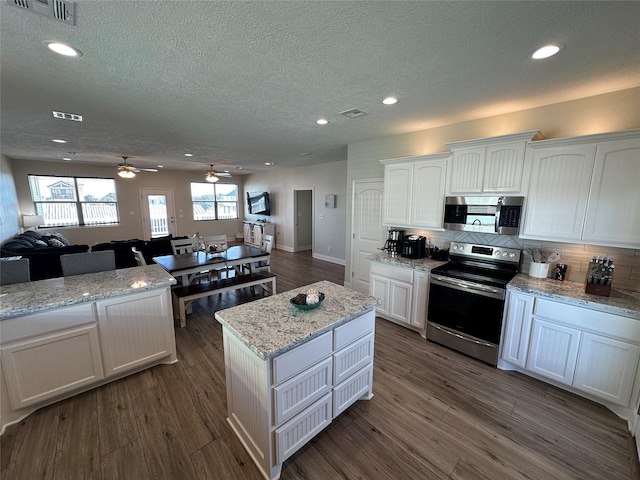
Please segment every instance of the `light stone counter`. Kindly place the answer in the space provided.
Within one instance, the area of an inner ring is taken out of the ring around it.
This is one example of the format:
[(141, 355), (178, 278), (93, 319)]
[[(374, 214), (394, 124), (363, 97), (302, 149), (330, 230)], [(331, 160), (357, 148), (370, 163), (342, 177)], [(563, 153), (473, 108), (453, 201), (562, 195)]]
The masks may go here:
[[(216, 312), (214, 317), (262, 360), (281, 354), (341, 324), (345, 323), (366, 312), (374, 309), (380, 302), (375, 298), (327, 281), (322, 281), (316, 283), (234, 307)], [(310, 287), (325, 294), (325, 299), (319, 307), (313, 310), (302, 311), (290, 304), (289, 300), (299, 293), (305, 293)]]
[(593, 295), (585, 293), (585, 284), (578, 282), (558, 281), (550, 278), (544, 279), (531, 277), (526, 274), (519, 274), (507, 285), (507, 289), (532, 294), (566, 303), (636, 319), (640, 319), (640, 292), (627, 291), (612, 289), (610, 297)]
[(385, 252), (372, 254), (368, 257), (370, 260), (383, 263), (405, 267), (428, 272), (432, 269), (449, 262), (446, 261), (433, 260), (429, 258), (413, 259), (402, 257), (398, 255), (393, 256)]
[(89, 303), (97, 300), (174, 285), (177, 281), (159, 265), (149, 265), (149, 266), (126, 268), (96, 273), (50, 279), (2, 286), (0, 290), (0, 320), (11, 318), (83, 303)]

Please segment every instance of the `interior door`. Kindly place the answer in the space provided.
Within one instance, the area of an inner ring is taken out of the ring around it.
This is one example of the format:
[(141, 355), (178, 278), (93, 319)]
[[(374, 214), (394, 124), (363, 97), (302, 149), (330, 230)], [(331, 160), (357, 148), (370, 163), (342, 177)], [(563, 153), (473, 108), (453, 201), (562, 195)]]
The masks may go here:
[(155, 238), (165, 236), (169, 234), (177, 235), (175, 219), (175, 211), (173, 193), (173, 189), (140, 189), (144, 238)]
[(295, 215), (294, 238), (294, 251), (313, 250), (313, 190), (294, 190), (294, 209)]
[(352, 276), (351, 288), (369, 295), (370, 260), (366, 258), (371, 254), (380, 252), (379, 248), (383, 247), (386, 239), (386, 228), (382, 225), (383, 187), (384, 182), (380, 179), (370, 180), (354, 181), (353, 187), (354, 195), (352, 218), (351, 276)]

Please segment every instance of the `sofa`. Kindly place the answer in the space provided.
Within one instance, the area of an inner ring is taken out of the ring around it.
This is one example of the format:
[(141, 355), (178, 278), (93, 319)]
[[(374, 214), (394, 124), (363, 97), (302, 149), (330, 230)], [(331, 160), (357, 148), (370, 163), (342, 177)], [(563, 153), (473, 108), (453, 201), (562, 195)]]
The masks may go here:
[(5, 257), (19, 256), (29, 259), (29, 269), (31, 281), (53, 278), (62, 276), (62, 269), (59, 257), (64, 254), (86, 252), (90, 249), (88, 245), (70, 245), (68, 240), (58, 232), (42, 234), (36, 231), (27, 231), (4, 242), (0, 248), (0, 256)]
[(109, 250), (113, 250), (115, 255), (116, 269), (134, 267), (138, 265), (131, 249), (133, 247), (142, 251), (146, 242), (144, 240), (134, 239), (128, 240), (118, 240), (97, 244), (91, 247), (92, 252)]

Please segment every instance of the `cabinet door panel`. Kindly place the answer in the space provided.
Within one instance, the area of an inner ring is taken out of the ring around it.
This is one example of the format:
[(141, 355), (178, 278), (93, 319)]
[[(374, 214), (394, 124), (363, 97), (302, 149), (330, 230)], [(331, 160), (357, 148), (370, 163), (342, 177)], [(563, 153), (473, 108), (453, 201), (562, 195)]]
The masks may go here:
[(577, 240), (581, 238), (595, 154), (595, 145), (542, 148), (533, 152), (531, 180), (526, 205), (522, 238), (543, 238), (549, 240)]
[(497, 145), (488, 146), (486, 154), (484, 182), (483, 187), (483, 192), (510, 193), (519, 193), (522, 189), (522, 181), (524, 165), (524, 160), (525, 142), (514, 142), (513, 144)]
[(404, 164), (402, 165), (389, 165), (385, 166), (384, 182), (384, 196), (383, 223), (386, 225), (405, 226), (409, 225), (411, 216), (411, 196), (413, 180), (413, 164)]
[(169, 309), (168, 290), (144, 292), (140, 294), (124, 296), (97, 302), (102, 347), (107, 377), (127, 371), (171, 355), (175, 355), (175, 343), (173, 327), (173, 320)]
[(531, 327), (534, 298), (533, 296), (516, 293), (509, 293), (503, 338), (502, 359), (520, 367), (525, 367), (527, 356)]
[(412, 313), (410, 323), (411, 326), (421, 329), (425, 327), (426, 323), (428, 299), (429, 287), (429, 275), (430, 274), (416, 271), (414, 275), (413, 292), (413, 300)]
[(5, 345), (2, 349), (2, 362), (12, 409), (16, 409), (44, 402), (47, 400), (92, 384), (104, 377), (98, 336), (97, 325), (93, 324), (28, 340)]
[(429, 228), (442, 228), (443, 222), (444, 199), (445, 195), (446, 167), (447, 163), (446, 160), (434, 160), (414, 164), (414, 187), (412, 199), (412, 212), (411, 225)]
[(616, 404), (628, 407), (634, 379), (640, 353), (640, 346), (589, 333), (583, 333), (574, 383), (575, 387)]
[(370, 295), (381, 301), (381, 304), (377, 306), (376, 310), (379, 314), (384, 315), (388, 314), (390, 281), (386, 278), (372, 274), (370, 277)]
[(581, 331), (538, 319), (534, 319), (533, 324), (531, 344), (527, 364), (527, 369), (564, 384), (572, 385), (576, 364)]
[(458, 194), (481, 193), (484, 179), (485, 159), (486, 149), (484, 146), (471, 149), (463, 149), (458, 151), (454, 151), (452, 160), (451, 191), (452, 194)]
[(390, 288), (388, 314), (389, 316), (404, 323), (409, 324), (410, 322), (412, 295), (412, 285), (390, 281)]
[(586, 217), (583, 239), (595, 243), (627, 247), (640, 248), (640, 139), (600, 143), (597, 148), (594, 171)]

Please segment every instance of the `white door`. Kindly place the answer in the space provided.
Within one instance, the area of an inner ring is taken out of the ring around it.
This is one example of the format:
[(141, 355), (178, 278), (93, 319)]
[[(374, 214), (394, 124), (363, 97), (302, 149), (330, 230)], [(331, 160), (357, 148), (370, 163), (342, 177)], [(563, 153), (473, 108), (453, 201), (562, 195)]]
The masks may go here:
[(140, 189), (144, 238), (153, 238), (165, 236), (169, 234), (177, 235), (173, 194), (173, 189)]
[(379, 248), (383, 247), (386, 239), (386, 231), (382, 223), (383, 193), (383, 180), (370, 180), (354, 181), (353, 186), (354, 195), (352, 217), (351, 270), (351, 288), (369, 295), (370, 260), (366, 257), (373, 253), (379, 253)]
[(313, 189), (305, 189), (303, 190), (294, 190), (294, 210), (295, 214), (294, 237), (294, 252), (308, 250), (313, 250)]

